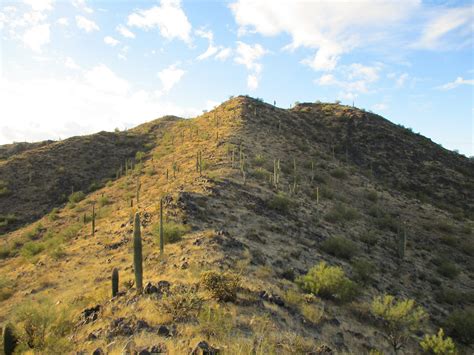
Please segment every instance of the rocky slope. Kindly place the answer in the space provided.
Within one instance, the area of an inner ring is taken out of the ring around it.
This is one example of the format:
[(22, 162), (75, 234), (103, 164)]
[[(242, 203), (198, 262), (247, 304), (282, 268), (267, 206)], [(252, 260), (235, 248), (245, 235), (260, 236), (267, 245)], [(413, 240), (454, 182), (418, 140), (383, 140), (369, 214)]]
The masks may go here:
[[(473, 351), (468, 339), (446, 323), (452, 312), (469, 312), (474, 303), (472, 219), (473, 163), (380, 117), (354, 108), (332, 104), (301, 104), (290, 110), (283, 110), (247, 97), (237, 97), (194, 119), (163, 118), (127, 132), (72, 139), (27, 151), (0, 164), (0, 179), (7, 181), (11, 194), (0, 198), (0, 211), (5, 214), (11, 206), (33, 201), (29, 208), (15, 210), (25, 220), (41, 218), (36, 222), (5, 234), (0, 241), (0, 322), (14, 321), (24, 349), (32, 347), (40, 351), (93, 351), (99, 348), (111, 354), (144, 349), (180, 354), (190, 352), (200, 340), (228, 354), (267, 353), (368, 353), (375, 350), (392, 353), (391, 346), (384, 336), (383, 325), (369, 310), (373, 297), (385, 294), (412, 299), (430, 315), (418, 330), (412, 332), (401, 351), (408, 354), (422, 352), (418, 343), (424, 333), (433, 334), (442, 326), (456, 339), (459, 350), (467, 354)], [(299, 286), (299, 277), (321, 262), (340, 267), (356, 286), (350, 299), (343, 301), (339, 295), (310, 295)], [(137, 151), (147, 151), (132, 171), (111, 180), (102, 187), (87, 194), (83, 200), (61, 205), (59, 197), (40, 202), (39, 194), (59, 196), (69, 192), (71, 184), (85, 192), (92, 181), (111, 176), (125, 159), (135, 156)], [(143, 243), (145, 293), (138, 296), (133, 285), (133, 215), (140, 212)], [(202, 277), (209, 270), (240, 279), (237, 295), (221, 301)], [(25, 310), (50, 315), (44, 343), (25, 343)], [(164, 218), (169, 240), (162, 256), (157, 243), (160, 199), (164, 207)], [(119, 295), (111, 297), (111, 269), (118, 268), (120, 276)], [(32, 170), (36, 179), (49, 182), (48, 191), (20, 179)], [(406, 255), (400, 258), (399, 237), (407, 235)], [(39, 157), (49, 162), (40, 169), (32, 167)], [(93, 234), (90, 221), (93, 205), (97, 214)], [(71, 178), (66, 183), (56, 180), (64, 173)], [(52, 175), (60, 165), (65, 167), (61, 174)], [(89, 139), (85, 146), (73, 143)], [(59, 209), (46, 215), (54, 205)]]

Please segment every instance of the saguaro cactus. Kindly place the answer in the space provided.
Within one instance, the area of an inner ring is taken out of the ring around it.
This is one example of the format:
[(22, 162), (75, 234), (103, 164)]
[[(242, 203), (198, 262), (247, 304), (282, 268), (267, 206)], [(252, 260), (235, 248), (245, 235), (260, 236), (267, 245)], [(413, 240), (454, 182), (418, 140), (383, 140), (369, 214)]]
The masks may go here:
[(403, 260), (405, 258), (406, 248), (407, 238), (405, 225), (404, 227), (403, 225), (402, 230), (399, 230), (398, 250), (399, 257)]
[(140, 215), (136, 211), (134, 221), (134, 238), (133, 242), (134, 258), (134, 267), (136, 288), (138, 293), (141, 293), (143, 288), (143, 270), (142, 249), (142, 245), (140, 225)]
[(95, 234), (95, 204), (93, 204), (92, 207), (92, 235), (94, 238)]
[(159, 235), (160, 253), (162, 256), (164, 252), (164, 242), (163, 223), (163, 200), (161, 197), (160, 202), (160, 216)]
[(112, 272), (111, 281), (112, 279), (112, 297), (114, 297), (117, 295), (119, 288), (119, 272), (117, 268), (114, 268)]
[(4, 326), (3, 333), (3, 346), (5, 355), (11, 355), (13, 354), (18, 343), (18, 340), (13, 331), (12, 325), (8, 324)]

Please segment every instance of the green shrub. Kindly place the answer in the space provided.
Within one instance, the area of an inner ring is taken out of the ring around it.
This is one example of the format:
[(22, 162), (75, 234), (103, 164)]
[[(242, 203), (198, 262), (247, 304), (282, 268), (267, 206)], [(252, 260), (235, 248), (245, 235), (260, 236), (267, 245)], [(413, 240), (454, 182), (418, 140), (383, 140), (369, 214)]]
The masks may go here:
[(291, 203), (291, 201), (289, 197), (285, 194), (281, 192), (280, 192), (275, 195), (269, 200), (267, 202), (268, 207), (279, 212), (284, 213), (288, 213), (290, 209)]
[(43, 225), (40, 223), (39, 223), (36, 225), (31, 229), (27, 231), (23, 234), (23, 238), (26, 239), (31, 240), (35, 240), (39, 238), (41, 233), (44, 229)]
[(378, 199), (378, 195), (376, 191), (374, 190), (366, 190), (364, 193), (365, 198), (370, 201), (376, 203)]
[(216, 300), (225, 302), (230, 301), (235, 301), (237, 296), (237, 292), (240, 286), (240, 277), (237, 275), (229, 272), (207, 271), (202, 273), (200, 278), (200, 282), (204, 287)]
[(14, 291), (13, 286), (13, 282), (9, 280), (2, 276), (0, 276), (0, 302), (5, 300), (9, 298), (13, 295)]
[(333, 223), (348, 221), (351, 221), (356, 219), (360, 216), (359, 215), (356, 209), (352, 208), (353, 207), (346, 206), (340, 203), (337, 203), (337, 204), (333, 206), (329, 212), (325, 215), (325, 218), (328, 222)]
[(372, 278), (373, 272), (375, 270), (376, 270), (375, 266), (373, 263), (366, 259), (356, 259), (352, 264), (352, 268), (355, 275), (355, 279), (360, 282), (364, 284), (368, 283)]
[(27, 259), (30, 260), (34, 259), (35, 256), (40, 253), (45, 249), (45, 244), (40, 242), (28, 242), (23, 245), (23, 246), (20, 252), (21, 255)]
[(48, 218), (50, 221), (54, 221), (58, 219), (59, 218), (58, 213), (58, 208), (53, 208), (49, 214), (48, 213)]
[(204, 308), (199, 312), (198, 319), (199, 324), (198, 328), (199, 332), (205, 336), (208, 340), (212, 338), (222, 338), (230, 334), (233, 327), (234, 322), (231, 313), (224, 310), (218, 305), (214, 307), (209, 306)]
[(262, 167), (265, 162), (265, 158), (262, 154), (258, 154), (254, 157), (253, 162), (253, 164), (258, 167)]
[(436, 293), (436, 299), (438, 302), (447, 303), (453, 305), (461, 305), (465, 304), (474, 303), (474, 291), (469, 291), (463, 292), (457, 289), (449, 287), (444, 288), (440, 288), (442, 289)]
[(320, 191), (320, 196), (325, 199), (331, 200), (334, 199), (335, 195), (334, 191), (330, 189), (331, 188), (325, 186), (321, 186)]
[(110, 201), (108, 197), (104, 195), (99, 198), (99, 203), (100, 207), (103, 207), (110, 204)]
[(8, 196), (11, 192), (8, 187), (8, 185), (6, 181), (0, 180), (0, 197)]
[(447, 259), (443, 258), (435, 258), (434, 260), (433, 258), (433, 262), (437, 267), (437, 271), (442, 275), (448, 278), (453, 279), (459, 275), (460, 271), (458, 267), (457, 267), (455, 263)]
[(252, 176), (257, 179), (260, 180), (264, 180), (268, 179), (269, 173), (268, 171), (261, 167), (258, 167), (252, 171)]
[(304, 290), (325, 298), (332, 298), (344, 302), (351, 300), (357, 295), (357, 289), (356, 284), (347, 278), (342, 268), (335, 266), (328, 266), (325, 262), (321, 262), (317, 265), (312, 267), (307, 274), (297, 278), (296, 283)]
[(137, 162), (141, 162), (145, 156), (145, 153), (142, 151), (137, 151), (135, 155), (135, 159)]
[(359, 236), (360, 241), (366, 244), (367, 250), (370, 253), (373, 247), (377, 244), (378, 240), (377, 236), (374, 231), (367, 231), (362, 234)]
[(394, 296), (388, 295), (382, 296), (375, 296), (371, 304), (371, 313), (381, 321), (382, 328), (395, 353), (404, 345), (413, 332), (418, 330), (426, 315), (425, 311), (420, 307), (416, 307), (414, 300), (409, 299), (403, 300), (396, 300)]
[(165, 294), (158, 306), (160, 312), (168, 315), (176, 322), (189, 320), (189, 319), (197, 316), (201, 309), (203, 302), (203, 298), (199, 297), (195, 290), (191, 288), (182, 286), (173, 286), (169, 294)]
[(444, 337), (444, 332), (442, 328), (440, 328), (437, 334), (432, 336), (426, 335), (420, 343), (420, 345), (424, 351), (429, 354), (440, 355), (456, 355), (457, 353), (456, 347), (453, 341), (450, 337)]
[(458, 310), (452, 313), (448, 318), (446, 322), (446, 326), (448, 333), (456, 339), (461, 342), (469, 345), (474, 343), (474, 311), (473, 307), (468, 309)]
[(12, 255), (12, 251), (11, 246), (7, 244), (4, 244), (0, 246), (0, 260), (5, 259), (11, 256)]
[(19, 333), (20, 343), (18, 346), (19, 354), (31, 349), (36, 353), (67, 353), (70, 349), (71, 345), (70, 340), (66, 338), (72, 331), (74, 325), (69, 314), (68, 310), (54, 305), (49, 299), (42, 299), (36, 302), (28, 301), (16, 308), (14, 312), (14, 318)]
[[(164, 222), (163, 228), (163, 232), (164, 242), (167, 244), (179, 242), (185, 234), (189, 231), (189, 227), (185, 225), (172, 221)], [(156, 223), (152, 229), (157, 242), (159, 243), (159, 232), (160, 224)]]
[(77, 203), (81, 201), (85, 198), (85, 194), (81, 191), (77, 191), (69, 195), (68, 199), (71, 204), (73, 204)]
[(343, 169), (341, 168), (337, 168), (335, 169), (334, 169), (330, 172), (331, 176), (332, 176), (338, 179), (346, 179), (348, 176), (347, 172)]
[(336, 237), (331, 237), (325, 240), (321, 245), (322, 250), (334, 256), (346, 259), (350, 259), (358, 253), (358, 249), (357, 244), (350, 240), (340, 236), (334, 236)]

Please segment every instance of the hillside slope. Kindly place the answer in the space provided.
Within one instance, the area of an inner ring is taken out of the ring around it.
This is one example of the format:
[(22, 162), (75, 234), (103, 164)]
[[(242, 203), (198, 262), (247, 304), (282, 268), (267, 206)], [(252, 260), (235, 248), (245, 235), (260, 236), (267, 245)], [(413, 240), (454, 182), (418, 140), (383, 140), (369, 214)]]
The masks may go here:
[[(374, 349), (389, 354), (393, 351), (384, 334), (384, 323), (369, 310), (373, 298), (388, 293), (400, 299), (413, 299), (429, 315), (419, 329), (411, 331), (400, 352), (409, 354), (422, 352), (418, 343), (424, 333), (433, 334), (442, 326), (454, 338), (461, 353), (472, 353), (472, 335), (461, 334), (449, 316), (459, 311), (468, 318), (474, 304), (474, 256), (472, 205), (473, 164), (467, 159), (454, 154), (373, 114), (334, 104), (302, 104), (286, 111), (243, 96), (229, 100), (212, 111), (190, 120), (164, 118), (136, 128), (136, 136), (147, 136), (150, 149), (132, 171), (87, 194), (83, 200), (63, 205), (37, 222), (4, 235), (0, 243), (0, 323), (13, 322), (22, 341), (21, 349), (32, 347), (42, 352), (92, 351), (99, 348), (111, 354), (147, 348), (174, 354), (188, 353), (202, 340), (228, 354), (311, 353), (367, 353)], [(339, 266), (349, 280), (346, 289), (311, 294), (299, 280), (315, 265)], [(145, 294), (137, 295), (133, 282), (133, 216), (138, 211), (141, 217)], [(26, 314), (49, 315), (44, 341), (28, 341)], [(208, 282), (210, 270), (220, 277), (239, 280), (238, 294), (222, 297), (222, 284)], [(164, 255), (160, 255), (158, 239), (159, 231), (160, 199), (163, 203), (166, 242)], [(111, 269), (117, 268), (120, 276), (119, 295), (111, 297)], [(408, 237), (404, 257), (400, 258), (400, 235)], [(112, 162), (117, 165), (137, 152), (132, 150)], [(0, 176), (9, 177), (5, 163), (0, 164)], [(93, 205), (97, 214), (92, 234), (91, 217)], [(58, 162), (55, 151), (49, 151), (49, 160)]]

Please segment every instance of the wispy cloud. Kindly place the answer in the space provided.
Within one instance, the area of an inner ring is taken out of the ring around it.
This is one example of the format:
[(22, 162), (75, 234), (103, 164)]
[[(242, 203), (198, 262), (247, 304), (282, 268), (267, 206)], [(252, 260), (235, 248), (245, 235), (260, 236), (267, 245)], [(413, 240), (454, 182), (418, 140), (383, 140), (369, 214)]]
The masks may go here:
[(86, 18), (83, 16), (79, 15), (75, 17), (76, 21), (76, 24), (78, 28), (83, 30), (88, 33), (95, 31), (97, 31), (100, 29), (98, 25), (93, 21)]
[(449, 90), (454, 89), (462, 85), (474, 85), (474, 79), (465, 79), (461, 77), (457, 77), (453, 82), (450, 82), (443, 85), (437, 87), (437, 89), (444, 90)]

